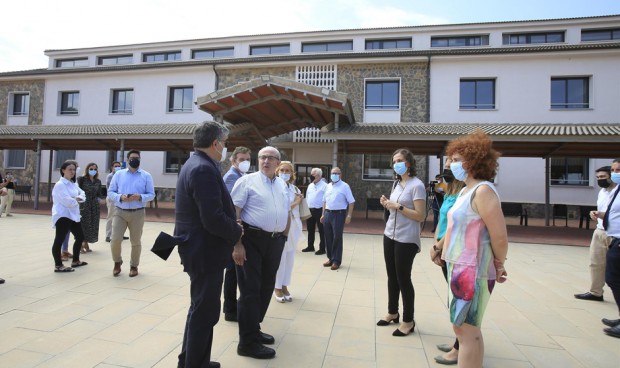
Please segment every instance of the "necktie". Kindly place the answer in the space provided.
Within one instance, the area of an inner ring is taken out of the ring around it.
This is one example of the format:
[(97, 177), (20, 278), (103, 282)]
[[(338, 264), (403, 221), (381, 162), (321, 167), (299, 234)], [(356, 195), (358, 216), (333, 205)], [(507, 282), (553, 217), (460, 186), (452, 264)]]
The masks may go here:
[(612, 205), (617, 196), (620, 191), (620, 188), (616, 188), (616, 190), (610, 202), (609, 203), (603, 219), (603, 226), (606, 231), (608, 229), (609, 221), (609, 216)]

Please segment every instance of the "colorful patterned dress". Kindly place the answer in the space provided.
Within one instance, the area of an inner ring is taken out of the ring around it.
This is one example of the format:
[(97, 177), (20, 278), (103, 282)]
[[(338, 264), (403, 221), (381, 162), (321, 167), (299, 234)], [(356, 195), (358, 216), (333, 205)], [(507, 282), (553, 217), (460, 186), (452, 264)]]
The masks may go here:
[(475, 326), (481, 326), (482, 319), (492, 291), (495, 284), (496, 272), (493, 261), (494, 257), (491, 246), (488, 230), (478, 213), (474, 211), (471, 204), (472, 196), (481, 185), (487, 185), (497, 194), (492, 183), (483, 180), (464, 194), (465, 187), (448, 213), (448, 225), (444, 240), (447, 247), (443, 257), (447, 264), (449, 289), (448, 302), (451, 322), (455, 325), (460, 326), (465, 323)]

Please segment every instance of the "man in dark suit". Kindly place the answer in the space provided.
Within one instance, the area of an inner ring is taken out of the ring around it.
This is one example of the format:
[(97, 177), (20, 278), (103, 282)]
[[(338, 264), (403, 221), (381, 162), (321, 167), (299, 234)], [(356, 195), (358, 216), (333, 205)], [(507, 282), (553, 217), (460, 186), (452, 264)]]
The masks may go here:
[(193, 144), (195, 151), (182, 168), (179, 175), (176, 191), (175, 213), (176, 217), (174, 236), (187, 239), (179, 244), (179, 254), (185, 271), (189, 275), (191, 283), (190, 287), (191, 303), (189, 308), (178, 366), (183, 368), (206, 367), (220, 367), (219, 363), (210, 361), (214, 325), (218, 322), (220, 310), (220, 298), (223, 280), (223, 271), (231, 257), (233, 246), (239, 242), (242, 235), (242, 227), (237, 223), (234, 205), (220, 173), (219, 162), (226, 157), (226, 142), (229, 130), (222, 125), (214, 122), (205, 122), (195, 130)]

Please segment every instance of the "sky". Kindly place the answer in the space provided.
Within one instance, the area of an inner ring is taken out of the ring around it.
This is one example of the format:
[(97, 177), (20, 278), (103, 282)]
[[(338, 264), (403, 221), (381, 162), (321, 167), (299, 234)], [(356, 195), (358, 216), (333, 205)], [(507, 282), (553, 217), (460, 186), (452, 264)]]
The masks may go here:
[(239, 0), (110, 0), (103, 1), (83, 0), (20, 0), (1, 2), (0, 11), (0, 72), (46, 68), (48, 60), (44, 54), (45, 50), (78, 48), (257, 34), (381, 27), (387, 27), (564, 18), (620, 14), (620, 0), (521, 0), (517, 1), (499, 0), (263, 0), (259, 1)]

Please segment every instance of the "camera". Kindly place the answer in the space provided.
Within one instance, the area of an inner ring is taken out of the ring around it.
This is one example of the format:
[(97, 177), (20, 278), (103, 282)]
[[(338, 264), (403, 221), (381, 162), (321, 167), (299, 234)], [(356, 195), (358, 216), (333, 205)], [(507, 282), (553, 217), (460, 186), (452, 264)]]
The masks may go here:
[(429, 182), (429, 187), (434, 188), (434, 186), (439, 182), (435, 180)]

